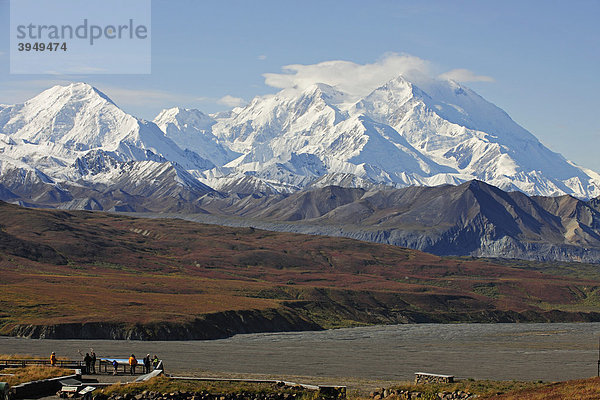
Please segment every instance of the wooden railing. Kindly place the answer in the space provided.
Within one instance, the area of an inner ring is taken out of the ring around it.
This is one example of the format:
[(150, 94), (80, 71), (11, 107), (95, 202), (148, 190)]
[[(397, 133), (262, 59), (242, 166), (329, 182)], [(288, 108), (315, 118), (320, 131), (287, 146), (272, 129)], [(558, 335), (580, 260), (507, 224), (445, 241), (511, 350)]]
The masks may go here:
[[(100, 359), (98, 369), (99, 373), (111, 373), (115, 370), (111, 360), (109, 359)], [(130, 370), (130, 366), (126, 360), (121, 360), (117, 366), (117, 371), (121, 367), (124, 374), (128, 373)], [(145, 368), (143, 363), (137, 363), (135, 370), (135, 375), (141, 375), (146, 374)], [(155, 368), (152, 364), (150, 367), (150, 371), (157, 370), (163, 370), (163, 363), (161, 359)]]
[[(34, 365), (51, 365), (50, 359), (0, 359), (0, 368), (17, 368), (29, 366)], [(58, 367), (71, 368), (80, 368), (85, 366), (84, 362), (80, 360), (61, 360), (57, 360), (55, 365)]]
[[(51, 364), (49, 359), (0, 359), (0, 370), (8, 368), (24, 368), (28, 366), (37, 365), (50, 366)], [(57, 360), (54, 366), (71, 369), (81, 369), (85, 375), (85, 362), (81, 360), (66, 360)], [(98, 359), (96, 363), (96, 373), (111, 373), (114, 371), (112, 363), (109, 359)], [(129, 372), (129, 365), (127, 360), (120, 360), (118, 367), (125, 373)], [(135, 371), (136, 375), (144, 374), (145, 372), (144, 364), (138, 364)], [(152, 365), (151, 370), (158, 369), (162, 370), (163, 366), (162, 359), (155, 369)]]

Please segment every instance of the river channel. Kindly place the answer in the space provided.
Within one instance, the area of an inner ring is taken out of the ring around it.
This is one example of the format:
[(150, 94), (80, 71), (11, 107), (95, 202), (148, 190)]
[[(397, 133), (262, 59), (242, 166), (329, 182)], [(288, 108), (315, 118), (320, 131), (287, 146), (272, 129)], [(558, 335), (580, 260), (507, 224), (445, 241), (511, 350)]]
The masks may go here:
[(239, 335), (224, 340), (154, 342), (93, 340), (46, 340), (0, 337), (0, 354), (28, 354), (45, 358), (54, 350), (56, 355), (79, 359), (78, 349), (86, 353), (92, 347), (100, 357), (125, 358), (133, 352), (140, 360), (147, 352), (164, 360), (167, 372), (192, 374), (213, 373), (256, 374), (280, 376), (353, 377), (366, 379), (411, 380), (418, 371), (453, 375), (460, 378), (507, 380), (536, 380), (553, 381), (595, 376), (597, 372), (600, 323), (557, 323), (553, 324), (426, 324), (365, 327), (314, 332), (253, 334)]

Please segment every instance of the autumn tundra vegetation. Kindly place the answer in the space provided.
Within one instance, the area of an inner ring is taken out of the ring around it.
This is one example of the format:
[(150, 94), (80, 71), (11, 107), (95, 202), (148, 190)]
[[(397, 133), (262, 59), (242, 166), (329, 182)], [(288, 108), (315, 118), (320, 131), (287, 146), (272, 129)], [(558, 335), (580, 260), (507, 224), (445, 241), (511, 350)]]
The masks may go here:
[[(179, 337), (160, 337), (152, 332), (163, 324), (175, 327), (218, 318), (221, 327), (236, 318), (266, 322), (280, 321), (279, 330), (322, 329), (362, 325), (414, 322), (442, 322), (591, 321), (600, 320), (600, 315), (594, 311), (600, 303), (600, 275), (594, 265), (508, 260), (437, 256), (396, 246), (370, 243), (350, 239), (264, 231), (252, 228), (236, 228), (202, 224), (175, 219), (147, 219), (97, 212), (26, 209), (0, 202), (0, 266), (3, 309), (0, 315), (0, 334), (35, 336), (35, 327), (66, 324), (101, 323), (140, 327), (140, 339), (175, 339)], [(228, 336), (243, 328), (247, 332), (260, 331), (262, 325), (237, 327), (214, 332), (215, 337)]]

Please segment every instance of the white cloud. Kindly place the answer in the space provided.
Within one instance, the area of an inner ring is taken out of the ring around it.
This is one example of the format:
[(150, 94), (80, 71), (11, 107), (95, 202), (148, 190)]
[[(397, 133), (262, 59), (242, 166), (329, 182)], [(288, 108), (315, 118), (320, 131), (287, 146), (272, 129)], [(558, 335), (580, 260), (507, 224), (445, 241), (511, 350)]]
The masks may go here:
[(399, 75), (403, 75), (408, 79), (418, 84), (433, 79), (451, 79), (461, 82), (494, 82), (493, 77), (478, 75), (467, 69), (454, 69), (438, 76), (434, 67), (429, 61), (408, 54), (388, 53), (375, 63), (360, 64), (348, 61), (338, 60), (327, 61), (310, 65), (295, 64), (284, 66), (282, 73), (264, 73), (265, 84), (276, 88), (285, 89), (293, 88), (301, 90), (315, 83), (324, 83), (335, 87), (339, 90), (354, 96), (365, 96), (373, 90)]
[(226, 95), (217, 100), (218, 105), (219, 104), (224, 105), (231, 107), (235, 107), (244, 105), (247, 102), (243, 99), (238, 97), (235, 97), (230, 95)]
[(315, 83), (325, 83), (351, 95), (363, 96), (390, 80), (402, 74), (411, 79), (417, 80), (431, 76), (431, 66), (429, 62), (418, 57), (404, 54), (388, 53), (379, 60), (370, 64), (358, 64), (353, 62), (340, 60), (327, 61), (311, 65), (304, 65), (298, 64), (283, 66), (284, 73), (269, 73), (263, 74), (267, 85), (278, 88), (290, 88), (303, 89)]
[(263, 60), (267, 59), (267, 56), (265, 55), (260, 55), (256, 58), (259, 60)]
[(471, 71), (467, 69), (454, 69), (439, 75), (439, 78), (444, 79), (448, 79), (463, 83), (466, 82), (492, 82), (496, 81), (492, 77), (483, 75), (478, 75)]

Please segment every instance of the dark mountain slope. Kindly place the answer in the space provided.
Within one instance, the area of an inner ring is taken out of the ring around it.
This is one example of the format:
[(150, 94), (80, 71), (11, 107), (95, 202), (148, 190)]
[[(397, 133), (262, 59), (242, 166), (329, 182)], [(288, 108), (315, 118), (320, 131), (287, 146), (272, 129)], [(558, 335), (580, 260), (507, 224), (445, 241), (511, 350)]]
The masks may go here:
[(299, 192), (291, 195), (262, 198), (245, 198), (239, 201), (225, 203), (219, 200), (199, 201), (209, 213), (239, 216), (257, 221), (258, 226), (275, 229), (338, 235), (413, 248), (441, 255), (466, 255), (551, 260), (600, 262), (600, 213), (591, 202), (586, 202), (570, 196), (554, 197), (530, 197), (520, 192), (506, 192), (480, 181), (472, 181), (458, 186), (418, 187), (370, 191), (332, 186)]

